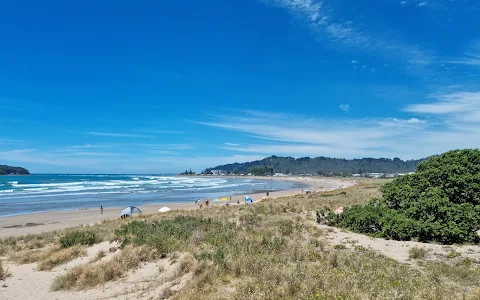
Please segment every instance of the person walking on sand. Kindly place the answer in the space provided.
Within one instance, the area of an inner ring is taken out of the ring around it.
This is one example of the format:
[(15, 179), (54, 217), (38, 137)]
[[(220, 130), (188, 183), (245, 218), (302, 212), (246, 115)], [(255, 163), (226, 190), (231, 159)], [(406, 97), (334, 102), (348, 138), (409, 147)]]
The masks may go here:
[(103, 214), (103, 206), (101, 206), (100, 209), (101, 210), (101, 214)]

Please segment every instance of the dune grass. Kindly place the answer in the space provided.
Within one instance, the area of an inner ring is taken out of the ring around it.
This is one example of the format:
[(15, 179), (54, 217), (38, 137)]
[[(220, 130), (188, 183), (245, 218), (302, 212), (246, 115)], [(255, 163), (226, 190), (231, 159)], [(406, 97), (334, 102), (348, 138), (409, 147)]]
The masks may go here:
[[(106, 221), (101, 225), (79, 230), (92, 230), (100, 240), (121, 241), (121, 250), (110, 260), (76, 267), (56, 279), (52, 286), (52, 290), (77, 290), (88, 289), (124, 277), (129, 270), (137, 268), (142, 261), (152, 261), (179, 253), (187, 253), (179, 264), (183, 273), (192, 272), (193, 278), (181, 291), (167, 293), (174, 299), (479, 299), (475, 289), (480, 288), (478, 267), (473, 263), (460, 264), (452, 259), (439, 263), (428, 263), (423, 267), (413, 267), (382, 256), (363, 248), (345, 249), (330, 243), (327, 230), (323, 231), (315, 223), (317, 209), (326, 206), (332, 208), (365, 202), (374, 197), (378, 197), (380, 184), (375, 181), (368, 181), (350, 189), (318, 194), (301, 195), (263, 201), (255, 205), (219, 207), (193, 211), (173, 211), (166, 214), (147, 215), (135, 220), (122, 220)], [(52, 244), (60, 248), (58, 238)], [(47, 244), (53, 240), (40, 241)]]
[(81, 246), (75, 246), (68, 248), (64, 249), (60, 249), (50, 254), (49, 256), (38, 262), (37, 268), (39, 271), (50, 270), (57, 266), (64, 264), (76, 258), (86, 255), (86, 248)]

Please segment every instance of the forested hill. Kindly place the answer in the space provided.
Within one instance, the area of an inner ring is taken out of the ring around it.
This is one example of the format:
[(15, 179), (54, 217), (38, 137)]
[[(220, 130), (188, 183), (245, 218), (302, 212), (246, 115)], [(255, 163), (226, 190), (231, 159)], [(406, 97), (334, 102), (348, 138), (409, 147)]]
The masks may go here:
[(15, 167), (4, 165), (0, 165), (0, 175), (28, 175), (30, 174), (28, 170), (24, 168), (20, 167)]
[(291, 157), (282, 157), (272, 156), (261, 160), (244, 163), (236, 163), (224, 165), (206, 169), (204, 173), (209, 174), (213, 170), (220, 170), (225, 173), (234, 173), (241, 174), (254, 173), (257, 175), (272, 173), (295, 174), (324, 174), (345, 173), (349, 174), (364, 173), (402, 173), (413, 172), (418, 164), (425, 159), (404, 161), (398, 158), (391, 159), (381, 158), (377, 159), (373, 158), (354, 159), (350, 160), (324, 157), (310, 158), (308, 157), (295, 159)]

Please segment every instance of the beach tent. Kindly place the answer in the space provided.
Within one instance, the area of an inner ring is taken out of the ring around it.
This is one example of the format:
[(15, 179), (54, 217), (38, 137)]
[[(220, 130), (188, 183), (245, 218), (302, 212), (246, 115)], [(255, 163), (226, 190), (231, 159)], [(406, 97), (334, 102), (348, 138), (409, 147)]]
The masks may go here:
[(245, 203), (253, 203), (253, 201), (249, 196), (245, 196)]
[(159, 209), (160, 214), (161, 213), (164, 213), (172, 210), (168, 207), (163, 207)]
[(228, 198), (224, 197), (220, 199), (222, 200), (220, 201), (228, 201)]
[(133, 206), (129, 206), (122, 210), (119, 216), (121, 217), (128, 216), (132, 216), (134, 212), (135, 213), (141, 213), (141, 212), (137, 207)]

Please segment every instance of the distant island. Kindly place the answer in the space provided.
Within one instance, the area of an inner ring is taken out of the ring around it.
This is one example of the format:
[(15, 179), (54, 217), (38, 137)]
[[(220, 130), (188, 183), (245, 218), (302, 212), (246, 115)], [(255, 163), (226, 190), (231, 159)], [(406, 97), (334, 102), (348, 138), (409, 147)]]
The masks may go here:
[(5, 165), (0, 165), (0, 175), (29, 175), (30, 173), (27, 169), (20, 167), (16, 167)]
[(391, 159), (381, 158), (344, 159), (321, 157), (314, 158), (306, 157), (296, 159), (292, 157), (284, 157), (272, 156), (264, 159), (250, 162), (228, 164), (206, 169), (201, 174), (212, 175), (248, 174), (259, 176), (264, 176), (278, 174), (285, 174), (298, 175), (302, 174), (309, 175), (336, 176), (342, 176), (359, 175), (369, 173), (397, 174), (413, 172), (419, 163), (426, 159), (412, 160), (404, 161), (398, 158)]

